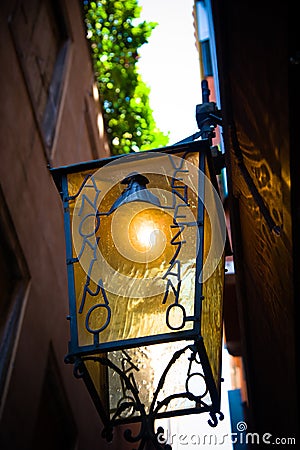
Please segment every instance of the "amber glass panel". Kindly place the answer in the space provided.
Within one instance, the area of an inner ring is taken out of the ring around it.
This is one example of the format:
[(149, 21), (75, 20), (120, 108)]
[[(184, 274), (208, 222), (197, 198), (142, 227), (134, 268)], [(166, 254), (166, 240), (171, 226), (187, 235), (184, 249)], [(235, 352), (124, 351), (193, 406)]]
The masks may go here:
[[(222, 250), (224, 246), (224, 230), (222, 230), (222, 216), (221, 223), (217, 212), (220, 205), (216, 205), (216, 198), (214, 194), (210, 183), (205, 183), (205, 198), (204, 221), (204, 243), (203, 247), (204, 261), (205, 266), (202, 274), (204, 282), (203, 285), (203, 297), (201, 319), (201, 331), (215, 382), (218, 388), (220, 381), (221, 358), (222, 338), (223, 306), (224, 268), (224, 251)], [(212, 249), (212, 234), (213, 233), (215, 246)], [(206, 165), (206, 174), (209, 175), (207, 164)]]
[[(79, 195), (69, 202), (72, 223), (73, 257), (79, 257), (79, 262), (73, 264), (74, 269), (79, 342), (80, 346), (93, 344), (99, 333), (100, 343), (153, 336), (171, 332), (175, 335), (178, 330), (193, 330), (193, 321), (184, 318), (194, 316), (195, 278), (195, 263), (197, 251), (197, 200), (198, 172), (195, 165), (199, 159), (190, 154), (188, 160), (183, 160), (181, 155), (173, 156), (163, 155), (157, 158), (105, 166), (98, 171), (73, 174), (68, 175), (69, 196), (74, 196), (80, 191)], [(145, 202), (133, 202), (123, 205), (111, 214), (106, 214), (125, 187), (120, 182), (133, 171), (144, 174), (149, 180), (147, 188), (160, 199), (161, 208)]]

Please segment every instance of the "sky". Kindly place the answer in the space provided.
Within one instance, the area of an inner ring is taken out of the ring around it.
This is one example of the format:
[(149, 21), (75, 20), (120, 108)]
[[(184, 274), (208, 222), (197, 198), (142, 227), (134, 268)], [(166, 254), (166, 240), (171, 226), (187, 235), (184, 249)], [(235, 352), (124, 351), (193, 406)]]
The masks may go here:
[(165, 133), (170, 132), (170, 146), (198, 131), (195, 114), (196, 106), (202, 101), (199, 59), (195, 40), (193, 22), (193, 0), (138, 0), (138, 4), (142, 7), (141, 20), (157, 22), (158, 24), (152, 32), (148, 42), (139, 49), (140, 59), (138, 65), (139, 71), (144, 81), (150, 88), (150, 103), (157, 126)]
[[(170, 132), (170, 146), (198, 131), (195, 114), (196, 106), (202, 102), (200, 67), (194, 32), (193, 17), (193, 0), (138, 0), (138, 4), (142, 7), (141, 20), (157, 22), (158, 24), (152, 32), (148, 43), (143, 45), (139, 50), (140, 57), (138, 67), (143, 80), (150, 88), (150, 103), (157, 126), (165, 133)], [(219, 436), (218, 441), (220, 450), (232, 450), (232, 445), (229, 439), (221, 446), (222, 437), (231, 432), (229, 410), (227, 397), (230, 387), (230, 371), (228, 353), (224, 349), (223, 354), (223, 374), (221, 409), (226, 418), (215, 428), (211, 428), (207, 423), (208, 418), (206, 414), (183, 416), (171, 419), (167, 425), (175, 437), (172, 446), (172, 450), (191, 449), (212, 449), (213, 445), (195, 445), (196, 441), (191, 439), (203, 438), (204, 434), (215, 434)], [(179, 434), (187, 436), (187, 441), (180, 443)]]

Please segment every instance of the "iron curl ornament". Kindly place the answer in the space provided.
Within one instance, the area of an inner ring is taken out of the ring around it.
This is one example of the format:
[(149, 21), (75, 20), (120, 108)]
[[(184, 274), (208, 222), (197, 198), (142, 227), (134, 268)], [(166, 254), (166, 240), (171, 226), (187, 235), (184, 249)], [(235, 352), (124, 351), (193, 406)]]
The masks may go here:
[(157, 449), (172, 448), (159, 442), (158, 436), (161, 432), (160, 419), (187, 414), (208, 413), (210, 426), (214, 426), (224, 417), (220, 411), (220, 371), (221, 363), (224, 268), (224, 252), (226, 236), (225, 219), (208, 138), (145, 152), (123, 155), (50, 170), (62, 197), (64, 215), (70, 314), (70, 340), (66, 362), (73, 363), (75, 376), (84, 380), (103, 423), (103, 438), (112, 441), (114, 426), (128, 425), (123, 437), (141, 450), (149, 441)]

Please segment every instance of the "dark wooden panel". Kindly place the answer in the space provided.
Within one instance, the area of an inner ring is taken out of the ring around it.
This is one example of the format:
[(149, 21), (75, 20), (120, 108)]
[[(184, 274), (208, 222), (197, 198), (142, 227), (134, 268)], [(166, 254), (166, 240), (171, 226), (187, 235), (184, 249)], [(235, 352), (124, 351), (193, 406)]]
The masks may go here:
[[(260, 2), (256, 8), (251, 1), (240, 2), (232, 0), (223, 5), (219, 2), (213, 2), (213, 8), (219, 64), (222, 109), (224, 117), (224, 132), (229, 180), (229, 191), (231, 210), (231, 225), (238, 291), (238, 301), (242, 318), (242, 330), (243, 350), (249, 387), (250, 408), (253, 414), (253, 431), (275, 433), (282, 436), (294, 436), (296, 428), (296, 386), (294, 312), (295, 304), (293, 267), (292, 212), (290, 167), (289, 86), (288, 80), (289, 66), (287, 7), (278, 2)], [(258, 203), (262, 201), (270, 220), (281, 227), (281, 234), (277, 237), (270, 229)], [(256, 199), (244, 177), (246, 173), (257, 192)]]

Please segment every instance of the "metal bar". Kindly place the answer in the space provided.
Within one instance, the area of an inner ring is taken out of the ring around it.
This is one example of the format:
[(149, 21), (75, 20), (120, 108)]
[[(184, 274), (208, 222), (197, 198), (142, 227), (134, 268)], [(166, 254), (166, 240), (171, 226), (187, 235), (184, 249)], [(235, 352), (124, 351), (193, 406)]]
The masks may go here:
[[(204, 405), (200, 407), (196, 406), (193, 408), (188, 408), (177, 410), (174, 414), (174, 410), (162, 412), (157, 413), (155, 419), (168, 418), (176, 416), (182, 416), (186, 415), (203, 413), (208, 412), (208, 414), (212, 410), (211, 406), (207, 405)], [(138, 416), (132, 416), (132, 417), (125, 419), (127, 418), (121, 419), (116, 419), (114, 424), (117, 425), (125, 424), (136, 423), (141, 421), (141, 418)]]
[(209, 360), (206, 351), (206, 349), (202, 338), (194, 342), (195, 343), (197, 350), (200, 356), (200, 359), (205, 378), (206, 384), (208, 388), (212, 402), (212, 406), (211, 410), (215, 412), (219, 412), (220, 406), (220, 396), (217, 389), (213, 376)]
[[(76, 309), (76, 299), (75, 286), (74, 269), (72, 264), (67, 264), (68, 291), (69, 295), (69, 308), (70, 314), (68, 318), (70, 322), (71, 342), (69, 344), (69, 352), (72, 352), (72, 348), (78, 348), (77, 318)], [(68, 196), (68, 188), (67, 175), (62, 175), (62, 191), (64, 211), (64, 225), (66, 248), (66, 260), (68, 261), (72, 259), (73, 257), (72, 238), (71, 233), (71, 225), (69, 209)]]
[(196, 141), (184, 143), (181, 145), (174, 144), (173, 146), (165, 147), (163, 149), (154, 149), (141, 152), (126, 154), (112, 156), (108, 158), (104, 158), (97, 160), (88, 161), (66, 166), (63, 166), (55, 168), (51, 168), (50, 171), (56, 184), (59, 185), (59, 179), (63, 174), (74, 173), (81, 171), (96, 169), (102, 167), (110, 162), (115, 161), (121, 158), (125, 158), (129, 162), (131, 157), (131, 161), (136, 161), (140, 158), (147, 158), (156, 157), (157, 153), (166, 154), (174, 154), (184, 152), (198, 152), (205, 151), (209, 146), (209, 140), (204, 139)]
[(201, 131), (198, 131), (188, 137), (175, 143), (174, 145), (180, 145), (188, 143), (194, 141), (200, 137), (201, 135)]
[(208, 81), (205, 79), (201, 81), (202, 97), (202, 103), (208, 103), (209, 101), (210, 91), (208, 85)]
[(115, 350), (119, 350), (161, 343), (179, 341), (181, 340), (192, 341), (200, 336), (193, 330), (186, 330), (182, 331), (152, 336), (147, 336), (138, 338), (128, 339), (120, 341), (105, 342), (95, 346), (93, 345), (82, 346), (76, 345), (78, 346), (73, 345), (70, 349), (70, 356), (89, 355), (95, 354), (101, 352), (106, 352)]
[(200, 275), (203, 268), (204, 234), (204, 187), (205, 183), (204, 178), (201, 173), (205, 174), (205, 154), (201, 153), (199, 155), (199, 167), (198, 192), (197, 219), (198, 223), (198, 227), (197, 244), (198, 252), (196, 258), (195, 290), (195, 310), (194, 314), (199, 319), (194, 324), (194, 329), (196, 333), (200, 336), (201, 332), (201, 322), (202, 302), (203, 298), (202, 291), (202, 282), (200, 279)]

